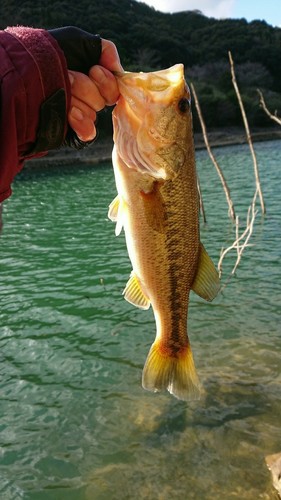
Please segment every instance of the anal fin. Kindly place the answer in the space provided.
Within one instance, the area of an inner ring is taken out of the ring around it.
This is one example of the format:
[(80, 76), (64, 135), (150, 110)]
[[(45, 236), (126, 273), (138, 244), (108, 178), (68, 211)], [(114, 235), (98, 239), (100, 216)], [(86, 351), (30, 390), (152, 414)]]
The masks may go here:
[(130, 278), (123, 292), (124, 298), (130, 303), (142, 309), (148, 309), (150, 306), (150, 302), (149, 300), (143, 292), (141, 286), (137, 277), (134, 272), (133, 270), (130, 277)]

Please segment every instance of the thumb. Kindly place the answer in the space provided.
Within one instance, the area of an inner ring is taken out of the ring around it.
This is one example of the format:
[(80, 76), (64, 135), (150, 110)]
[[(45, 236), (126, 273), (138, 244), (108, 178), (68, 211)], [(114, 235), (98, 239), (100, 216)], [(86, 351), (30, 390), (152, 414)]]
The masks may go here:
[(105, 68), (112, 72), (116, 71), (119, 72), (123, 72), (124, 71), (121, 65), (119, 55), (117, 49), (115, 45), (112, 41), (104, 39), (101, 40), (102, 44), (102, 49), (100, 58), (99, 63), (101, 65)]

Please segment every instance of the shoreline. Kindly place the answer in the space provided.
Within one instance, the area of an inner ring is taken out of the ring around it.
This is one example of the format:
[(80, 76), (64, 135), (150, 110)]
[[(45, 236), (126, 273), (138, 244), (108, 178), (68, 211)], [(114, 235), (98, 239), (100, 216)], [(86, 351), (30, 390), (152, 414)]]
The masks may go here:
[[(28, 167), (58, 166), (76, 164), (87, 164), (91, 166), (111, 162), (111, 157), (113, 145), (113, 141), (110, 137), (106, 139), (98, 139), (88, 147), (83, 150), (76, 151), (75, 149), (67, 148), (49, 152), (46, 156), (26, 161), (25, 168)], [(243, 128), (236, 129), (232, 128), (228, 128), (209, 131), (208, 137), (211, 148), (224, 147), (234, 145), (247, 144), (247, 139), (246, 134)], [(275, 127), (264, 129), (252, 129), (251, 134), (252, 142), (254, 143), (275, 140), (281, 140), (281, 127)], [(201, 150), (206, 148), (202, 133), (194, 133), (195, 150)]]

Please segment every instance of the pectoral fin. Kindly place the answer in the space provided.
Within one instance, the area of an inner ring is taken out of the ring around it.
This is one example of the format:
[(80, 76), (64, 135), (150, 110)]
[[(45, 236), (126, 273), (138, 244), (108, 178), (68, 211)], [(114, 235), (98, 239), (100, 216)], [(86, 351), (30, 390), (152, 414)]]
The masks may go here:
[(123, 294), (126, 300), (137, 307), (141, 308), (142, 309), (148, 309), (150, 306), (150, 302), (149, 300), (143, 292), (141, 288), (141, 286), (137, 277), (133, 271), (132, 270), (131, 276), (123, 292)]
[(151, 188), (149, 192), (140, 191), (140, 195), (142, 199), (143, 203), (144, 211), (147, 223), (151, 228), (160, 233), (164, 233), (165, 229), (166, 219), (166, 212), (165, 205), (161, 191), (162, 182), (158, 181), (154, 181)]
[(108, 214), (108, 218), (112, 221), (116, 223), (115, 233), (117, 237), (121, 232), (123, 226), (124, 206), (125, 204), (120, 195), (117, 195), (114, 199), (109, 206)]
[(108, 213), (108, 217), (111, 221), (116, 222), (117, 220), (120, 203), (119, 195), (117, 195), (110, 204), (109, 207)]
[(211, 301), (215, 298), (218, 293), (220, 289), (220, 282), (218, 273), (211, 259), (205, 249), (202, 243), (200, 243), (199, 257), (197, 273), (195, 277), (194, 281), (192, 285), (192, 290), (198, 295), (207, 301)]

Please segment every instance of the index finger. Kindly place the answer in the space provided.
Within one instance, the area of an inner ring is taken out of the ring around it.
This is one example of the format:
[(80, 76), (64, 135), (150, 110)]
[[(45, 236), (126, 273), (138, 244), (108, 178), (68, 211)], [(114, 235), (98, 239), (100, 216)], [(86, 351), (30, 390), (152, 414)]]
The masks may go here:
[(99, 90), (100, 94), (104, 99), (106, 104), (110, 106), (116, 103), (119, 96), (119, 91), (116, 79), (111, 71), (100, 65), (95, 65), (90, 69), (89, 76), (93, 81)]

